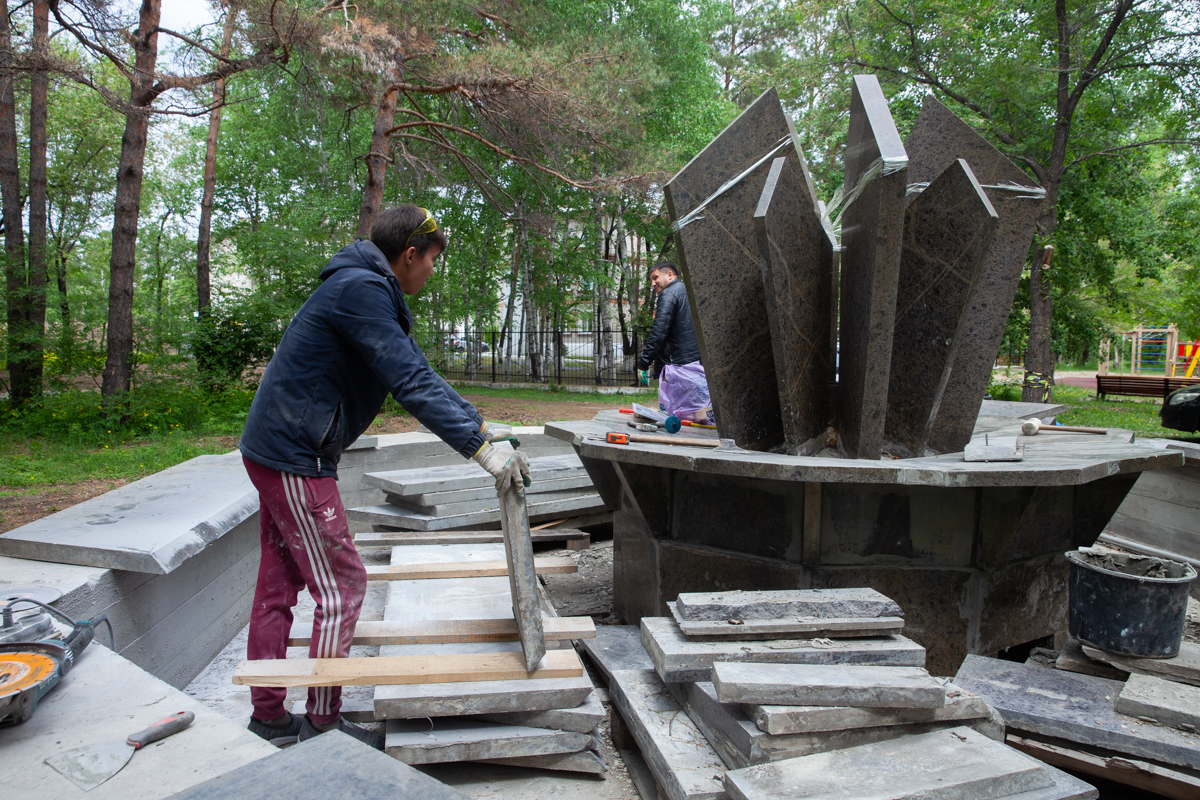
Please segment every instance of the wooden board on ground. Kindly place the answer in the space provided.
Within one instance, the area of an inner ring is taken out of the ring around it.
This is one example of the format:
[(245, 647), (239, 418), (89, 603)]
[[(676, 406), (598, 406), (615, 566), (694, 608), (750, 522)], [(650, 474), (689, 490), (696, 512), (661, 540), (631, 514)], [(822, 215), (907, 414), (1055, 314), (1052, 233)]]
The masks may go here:
[(1200, 775), (1118, 753), (1084, 749), (1064, 740), (1042, 741), (1009, 734), (1006, 739), (1007, 744), (1052, 766), (1105, 779), (1144, 790), (1175, 800), (1193, 800), (1200, 795)]
[(273, 659), (241, 662), (234, 673), (233, 683), (238, 685), (280, 687), (421, 684), (578, 677), (582, 675), (582, 665), (574, 649), (551, 650), (528, 671), (524, 655), (516, 652), (499, 652), (428, 656), (392, 656), (315, 659)]
[(904, 619), (900, 617), (850, 618), (802, 618), (767, 620), (756, 619), (729, 621), (705, 621), (686, 620), (680, 614), (675, 603), (667, 602), (668, 606), (681, 630), (687, 637), (720, 640), (762, 640), (805, 637), (851, 638), (900, 634), (904, 626)]
[[(516, 641), (517, 629), (514, 619), (476, 619), (472, 620), (440, 620), (411, 623), (384, 621), (359, 621), (356, 627), (352, 644), (368, 646), (503, 641)], [(590, 617), (546, 617), (542, 621), (544, 635), (547, 640), (554, 641), (594, 638), (596, 634), (595, 624)], [(292, 628), (287, 642), (290, 647), (310, 646), (312, 626), (310, 622), (296, 622)]]
[[(391, 565), (366, 568), (368, 581), (488, 577), (497, 577), (509, 574), (509, 565), (505, 562), (496, 560), (453, 563), (438, 563), (403, 565)], [(570, 557), (546, 557), (533, 559), (531, 546), (529, 560), (533, 565), (536, 574), (563, 574), (577, 572), (577, 567)]]
[(524, 494), (514, 488), (499, 495), (502, 527), (514, 618), (528, 669), (532, 670), (546, 653), (541, 611), (538, 598), (537, 563), (534, 558)]
[(1082, 649), (1084, 654), (1091, 659), (1104, 662), (1125, 671), (1154, 675), (1183, 683), (1200, 686), (1200, 645), (1185, 641), (1180, 644), (1180, 653), (1171, 659), (1157, 659), (1118, 655), (1083, 644)]
[[(358, 534), (354, 542), (357, 547), (418, 545), (425, 544), (468, 544), (503, 543), (503, 534), (501, 530), (487, 531), (475, 531), (420, 532), (400, 531), (388, 531)], [(590, 534), (574, 528), (561, 528), (559, 529), (531, 529), (531, 541), (536, 542), (550, 542), (563, 541), (569, 549), (586, 549), (590, 544)]]

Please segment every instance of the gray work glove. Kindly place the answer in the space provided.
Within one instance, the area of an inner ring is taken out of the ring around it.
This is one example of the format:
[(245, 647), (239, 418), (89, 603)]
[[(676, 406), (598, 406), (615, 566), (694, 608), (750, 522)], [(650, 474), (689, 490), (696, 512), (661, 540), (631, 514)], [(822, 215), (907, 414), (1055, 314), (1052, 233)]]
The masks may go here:
[(524, 454), (517, 450), (509, 451), (499, 449), (486, 441), (472, 458), (496, 478), (496, 489), (499, 496), (513, 487), (521, 496), (530, 482), (528, 461)]
[(481, 425), (480, 430), (483, 435), (486, 442), (492, 442), (500, 438), (513, 436), (513, 430), (511, 426), (497, 423), (489, 423), (485, 421)]

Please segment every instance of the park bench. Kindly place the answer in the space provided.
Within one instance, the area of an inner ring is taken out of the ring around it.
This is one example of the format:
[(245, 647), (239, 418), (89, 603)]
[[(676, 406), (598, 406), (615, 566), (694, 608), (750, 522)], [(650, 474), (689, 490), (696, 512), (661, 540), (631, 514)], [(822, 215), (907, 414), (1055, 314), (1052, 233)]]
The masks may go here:
[(1164, 398), (1172, 391), (1185, 386), (1200, 383), (1200, 376), (1190, 378), (1123, 375), (1096, 375), (1098, 399), (1103, 400), (1109, 394), (1125, 396)]

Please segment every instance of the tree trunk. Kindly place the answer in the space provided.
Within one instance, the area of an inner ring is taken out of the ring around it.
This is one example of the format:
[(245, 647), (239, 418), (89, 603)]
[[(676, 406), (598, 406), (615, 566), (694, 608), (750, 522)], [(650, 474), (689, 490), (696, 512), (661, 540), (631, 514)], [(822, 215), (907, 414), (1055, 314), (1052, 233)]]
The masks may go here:
[(1052, 350), (1052, 298), (1047, 279), (1048, 258), (1039, 258), (1031, 265), (1030, 284), (1030, 333), (1025, 368), (1025, 377), (1022, 393), (1022, 402), (1047, 403), (1050, 399), (1050, 387), (1053, 382), (1054, 362)]
[[(47, 143), (46, 139), (48, 74), (44, 69), (35, 69), (30, 76), (31, 103), (30, 110), (29, 235), (27, 298), (26, 303), (28, 318), (26, 332), (27, 338), (23, 348), (26, 361), (26, 380), (34, 395), (41, 393), (44, 367), (43, 353), (45, 332), (47, 265)], [(36, 60), (41, 63), (48, 53), (48, 30), (49, 8), (46, 0), (35, 0), (33, 9), (32, 48)]]
[(102, 378), (101, 393), (108, 398), (129, 391), (131, 386), (133, 347), (133, 303), (140, 196), (143, 178), (150, 108), (157, 94), (154, 89), (158, 30), (162, 0), (142, 0), (139, 27), (129, 38), (135, 53), (135, 64), (131, 81), (130, 106), (127, 112), (115, 190), (115, 207), (110, 265), (107, 356)]
[(391, 89), (384, 92), (377, 110), (371, 146), (367, 159), (367, 177), (360, 208), (358, 226), (356, 235), (360, 240), (369, 238), (371, 226), (380, 212), (386, 177), (386, 167), (388, 162), (391, 136), (387, 132), (393, 125), (396, 109), (398, 89)]
[(8, 343), (7, 352), (10, 397), (16, 401), (33, 397), (33, 387), (24, 346), (28, 321), (25, 302), (26, 274), (24, 228), (22, 216), (15, 106), (14, 75), (12, 68), (12, 48), (7, 0), (0, 3), (0, 200), (3, 204), (3, 217), (5, 233)]
[[(212, 208), (215, 191), (215, 162), (221, 118), (226, 88), (224, 79), (215, 82), (206, 143), (206, 149), (203, 173), (203, 188), (197, 247), (197, 306), (200, 314), (206, 314), (211, 302), (211, 264), (210, 259)], [(220, 54), (222, 58), (228, 57), (237, 14), (240, 8), (235, 4), (231, 4), (226, 14), (223, 30)]]
[(59, 295), (60, 329), (58, 349), (58, 358), (60, 373), (65, 374), (70, 374), (73, 362), (73, 326), (69, 301), (66, 274), (68, 253), (60, 249), (56, 256), (56, 276)]
[[(506, 312), (500, 339), (504, 346), (505, 354), (502, 366), (505, 383), (509, 379), (511, 372), (512, 346), (512, 328), (521, 254), (524, 238), (523, 234), (518, 234), (519, 240), (514, 248), (513, 259)], [(525, 223), (522, 216), (517, 223), (523, 231)]]

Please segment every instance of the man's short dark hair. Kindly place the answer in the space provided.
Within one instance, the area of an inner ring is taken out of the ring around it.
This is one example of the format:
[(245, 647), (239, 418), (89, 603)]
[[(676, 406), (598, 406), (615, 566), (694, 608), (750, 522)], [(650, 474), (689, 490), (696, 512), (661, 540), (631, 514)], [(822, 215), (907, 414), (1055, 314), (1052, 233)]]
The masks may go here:
[(383, 253), (390, 262), (409, 247), (416, 247), (418, 255), (423, 255), (435, 244), (442, 251), (446, 250), (447, 238), (441, 228), (429, 233), (413, 234), (426, 220), (426, 210), (412, 204), (404, 204), (382, 212), (372, 225), (369, 238)]
[(661, 261), (654, 265), (649, 274), (652, 276), (655, 273), (661, 270), (667, 270), (676, 277), (679, 277), (679, 270), (673, 262), (667, 261)]

